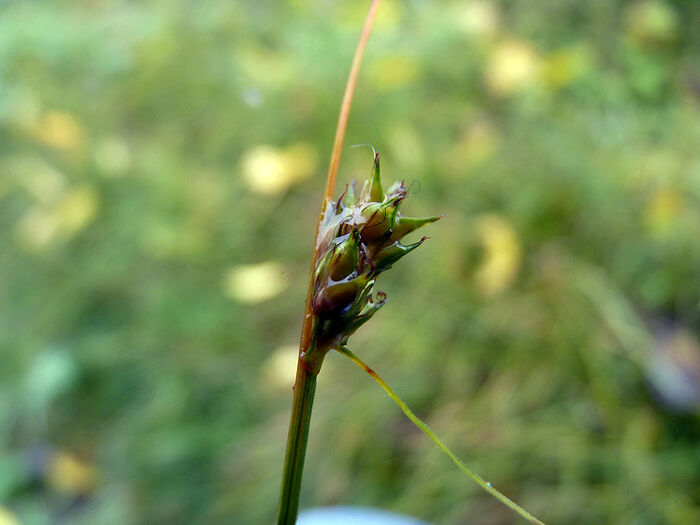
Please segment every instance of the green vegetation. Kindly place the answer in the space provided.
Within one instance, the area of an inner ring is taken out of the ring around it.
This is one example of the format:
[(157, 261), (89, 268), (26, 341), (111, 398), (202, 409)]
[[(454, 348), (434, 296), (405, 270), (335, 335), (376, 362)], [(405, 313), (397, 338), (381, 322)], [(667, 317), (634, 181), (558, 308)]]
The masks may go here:
[[(274, 521), (313, 232), (342, 89), (368, 3), (302, 0), (289, 1), (66, 1), (0, 3), (0, 523), (223, 523), (262, 524)], [(389, 298), (379, 314), (353, 336), (351, 350), (366, 360), (472, 469), (547, 523), (695, 523), (699, 520), (700, 353), (700, 4), (691, 0), (615, 2), (384, 1), (366, 53), (345, 144), (372, 142), (381, 154), (387, 180), (406, 179), (414, 216), (444, 213), (429, 242), (378, 282)], [(363, 373), (332, 352), (319, 376), (300, 506), (347, 504), (384, 507), (440, 524), (509, 523), (518, 519), (455, 468)], [(337, 186), (368, 176), (368, 150), (345, 148)]]

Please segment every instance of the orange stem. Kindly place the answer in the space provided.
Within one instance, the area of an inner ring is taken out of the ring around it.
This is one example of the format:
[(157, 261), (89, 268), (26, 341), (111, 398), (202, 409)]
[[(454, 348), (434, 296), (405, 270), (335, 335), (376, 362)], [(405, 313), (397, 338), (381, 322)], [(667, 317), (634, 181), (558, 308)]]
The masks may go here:
[(361, 36), (357, 46), (347, 83), (345, 92), (340, 111), (329, 167), (324, 194), (324, 198), (323, 209), (328, 199), (332, 199), (334, 191), (335, 182), (339, 164), (349, 115), (363, 56), (379, 6), (381, 0), (373, 0), (367, 15)]

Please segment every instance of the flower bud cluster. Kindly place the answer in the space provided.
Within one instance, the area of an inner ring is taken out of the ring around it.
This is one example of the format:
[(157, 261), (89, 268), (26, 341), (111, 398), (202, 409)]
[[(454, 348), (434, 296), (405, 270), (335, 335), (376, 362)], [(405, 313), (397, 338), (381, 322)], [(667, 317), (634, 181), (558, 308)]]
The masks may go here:
[(412, 244), (404, 244), (400, 241), (407, 234), (428, 223), (436, 221), (441, 217), (413, 218), (403, 216), (399, 210), (401, 203), (407, 198), (407, 190), (404, 182), (396, 183), (384, 192), (381, 185), (379, 155), (376, 153), (371, 178), (365, 182), (360, 194), (356, 197), (354, 183), (349, 186), (337, 202), (329, 202), (321, 225), (316, 248), (318, 256), (314, 272), (314, 287), (312, 299), (313, 314), (323, 323), (322, 337), (331, 344), (345, 344), (349, 336), (384, 304), (387, 295), (381, 292), (372, 294), (377, 276), (424, 242), (426, 237)]

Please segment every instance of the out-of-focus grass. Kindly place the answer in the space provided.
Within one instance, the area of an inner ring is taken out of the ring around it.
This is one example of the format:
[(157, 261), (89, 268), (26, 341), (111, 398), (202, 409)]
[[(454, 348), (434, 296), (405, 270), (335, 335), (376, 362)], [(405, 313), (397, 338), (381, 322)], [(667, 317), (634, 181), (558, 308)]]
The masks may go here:
[[(10, 2), (0, 7), (0, 523), (269, 523), (274, 517), (314, 221), (343, 84), (365, 7), (363, 2), (102, 1)], [(446, 213), (444, 221), (430, 227), (431, 242), (380, 282), (390, 302), (355, 338), (352, 349), (370, 362), (474, 469), (531, 511), (552, 523), (694, 523), (699, 521), (700, 275), (700, 55), (697, 2), (629, 2), (385, 2), (356, 95), (346, 143), (372, 142), (383, 153), (385, 179), (403, 178), (412, 185), (411, 214)], [(515, 518), (475, 487), (411, 426), (374, 384), (343, 360), (331, 355), (320, 378), (302, 499), (305, 506), (341, 503), (386, 507), (442, 524), (509, 523)], [(371, 159), (365, 150), (348, 150), (340, 167), (343, 180), (368, 174)]]

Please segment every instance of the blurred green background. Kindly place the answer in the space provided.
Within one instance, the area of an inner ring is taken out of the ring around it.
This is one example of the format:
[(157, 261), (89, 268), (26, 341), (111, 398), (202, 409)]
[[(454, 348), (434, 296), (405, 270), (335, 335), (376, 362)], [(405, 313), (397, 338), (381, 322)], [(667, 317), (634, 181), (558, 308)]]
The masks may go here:
[[(275, 516), (312, 238), (342, 91), (368, 2), (326, 0), (281, 2), (76, 0), (49, 2), (0, 2), (0, 524), (272, 523)], [(697, 1), (384, 1), (369, 45), (349, 125), (339, 184), (370, 174), (371, 150), (347, 146), (371, 141), (382, 154), (385, 182), (404, 178), (411, 189), (405, 210), (412, 215), (446, 214), (442, 221), (424, 229), (432, 239), (378, 282), (390, 301), (351, 341), (351, 348), (370, 363), (472, 468), (531, 511), (550, 523), (700, 524), (700, 5)], [(515, 524), (518, 519), (466, 478), (411, 424), (371, 380), (339, 355), (330, 355), (319, 380), (301, 506), (347, 504), (379, 507), (413, 515), (435, 524)]]

